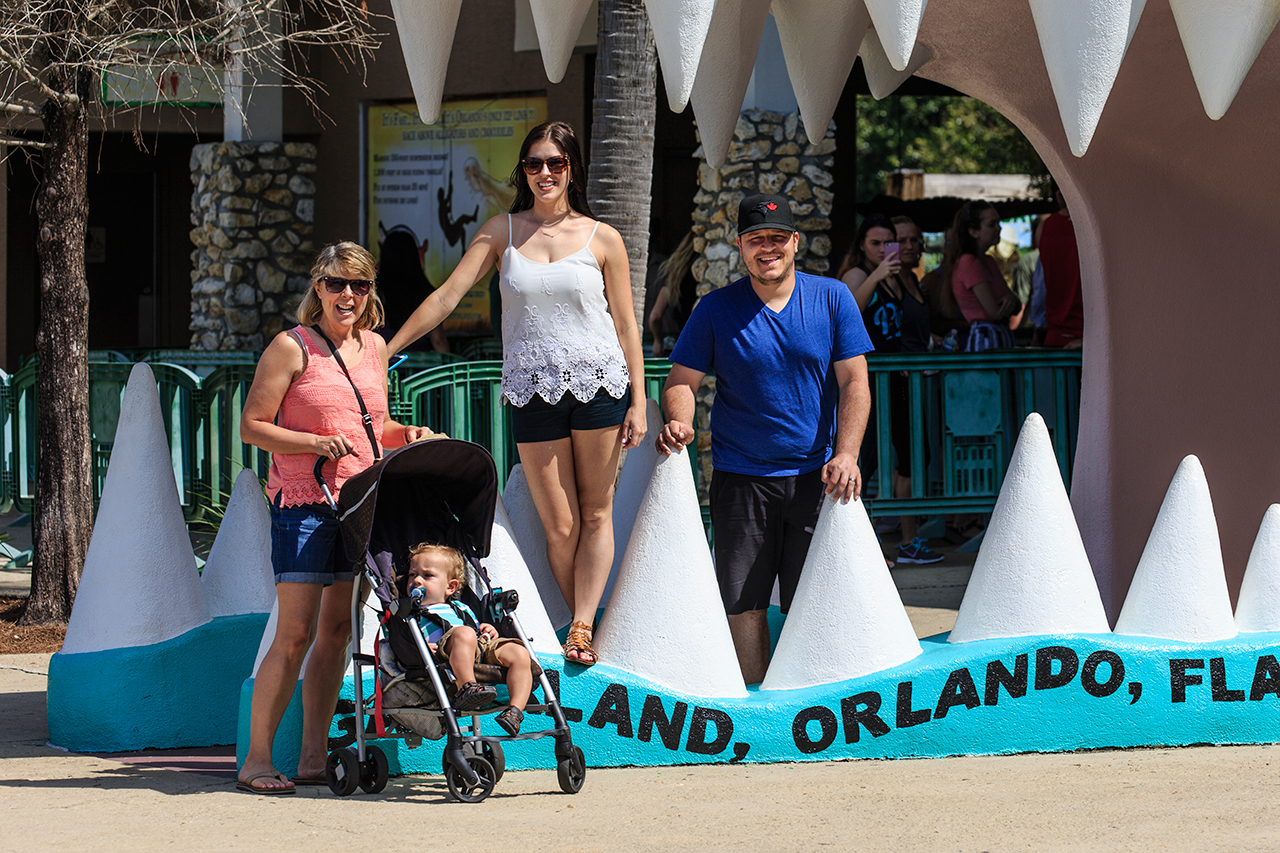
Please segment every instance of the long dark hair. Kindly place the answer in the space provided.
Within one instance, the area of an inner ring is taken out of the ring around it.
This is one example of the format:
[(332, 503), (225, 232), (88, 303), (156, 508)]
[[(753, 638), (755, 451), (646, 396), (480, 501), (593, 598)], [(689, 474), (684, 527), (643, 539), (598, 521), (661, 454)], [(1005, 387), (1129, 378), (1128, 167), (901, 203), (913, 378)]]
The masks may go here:
[(994, 205), (985, 201), (969, 201), (955, 213), (945, 246), (942, 267), (944, 274), (944, 281), (939, 294), (939, 307), (944, 315), (950, 317), (959, 316), (961, 313), (952, 283), (952, 279), (959, 259), (966, 254), (979, 258), (980, 254), (976, 238), (970, 232), (970, 228), (977, 228), (981, 222), (982, 214), (989, 209), (994, 210)]
[(533, 208), (534, 196), (520, 162), (524, 160), (533, 144), (545, 140), (552, 142), (568, 157), (570, 181), (568, 187), (568, 199), (570, 207), (577, 212), (594, 219), (587, 200), (586, 192), (587, 178), (580, 147), (572, 126), (562, 121), (548, 121), (532, 129), (522, 143), (518, 161), (511, 175), (510, 181), (517, 191), (510, 209), (512, 214)]
[(970, 232), (970, 228), (977, 228), (981, 222), (982, 214), (989, 210), (994, 210), (994, 205), (985, 201), (970, 201), (960, 208), (955, 215), (952, 225), (954, 239), (947, 244), (943, 265), (949, 270), (953, 270), (960, 257), (967, 254), (976, 256), (980, 255), (976, 238)]
[(856, 267), (862, 267), (867, 258), (862, 246), (868, 233), (872, 228), (884, 228), (896, 237), (896, 229), (890, 218), (880, 213), (873, 213), (865, 216), (856, 232), (854, 240), (843, 260), (837, 273), (836, 277), (841, 278), (849, 271)]

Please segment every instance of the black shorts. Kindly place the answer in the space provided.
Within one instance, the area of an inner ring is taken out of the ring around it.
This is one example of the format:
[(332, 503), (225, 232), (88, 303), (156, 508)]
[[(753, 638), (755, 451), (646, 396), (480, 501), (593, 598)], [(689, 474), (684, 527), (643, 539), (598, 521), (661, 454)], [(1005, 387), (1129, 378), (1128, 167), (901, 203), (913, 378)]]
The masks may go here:
[(627, 390), (622, 399), (615, 399), (602, 387), (590, 401), (583, 403), (567, 390), (555, 404), (548, 403), (536, 394), (524, 406), (512, 407), (512, 431), (516, 443), (531, 443), (553, 441), (570, 437), (573, 430), (591, 430), (621, 425), (631, 404), (631, 389)]
[(781, 611), (788, 611), (797, 586), (825, 494), (820, 469), (801, 475), (778, 477), (767, 477), (714, 471), (709, 492), (711, 519), (714, 528), (716, 572), (726, 613), (732, 615), (769, 608), (775, 579), (779, 583)]

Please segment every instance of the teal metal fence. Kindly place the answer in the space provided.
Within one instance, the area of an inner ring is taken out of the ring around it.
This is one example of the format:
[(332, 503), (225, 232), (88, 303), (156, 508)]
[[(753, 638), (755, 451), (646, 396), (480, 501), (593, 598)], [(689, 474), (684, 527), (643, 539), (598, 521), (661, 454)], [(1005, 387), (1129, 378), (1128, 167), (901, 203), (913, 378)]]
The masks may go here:
[(868, 358), (874, 400), (889, 400), (891, 377), (901, 375), (909, 390), (910, 495), (893, 497), (892, 471), (895, 465), (891, 406), (876, 405), (874, 421), (876, 458), (859, 460), (871, 492), (868, 498), (871, 515), (928, 514), (943, 512), (988, 512), (993, 507), (1023, 420), (1034, 411), (1046, 422), (1064, 484), (1070, 487), (1078, 423), (1081, 353), (1045, 350), (1013, 350), (966, 354), (874, 354)]
[[(1019, 350), (992, 353), (872, 355), (869, 364), (874, 399), (889, 400), (891, 375), (902, 374), (909, 390), (911, 494), (893, 497), (892, 407), (878, 405), (869, 428), (876, 432), (876, 458), (860, 460), (867, 479), (868, 504), (873, 515), (921, 514), (991, 510), (1021, 424), (1029, 412), (1040, 412), (1048, 426), (1064, 482), (1069, 486), (1078, 417), (1080, 353)], [(199, 519), (209, 508), (225, 506), (237, 473), (247, 467), (265, 479), (270, 455), (240, 441), (239, 420), (257, 361), (258, 352), (194, 353), (180, 349), (129, 354), (149, 363), (155, 375), (176, 486), (188, 521)], [(500, 402), (501, 362), (462, 361), (450, 356), (415, 354), (389, 378), (389, 406), (394, 418), (482, 444), (493, 453), (502, 483), (518, 459), (511, 432), (509, 408)], [(0, 510), (30, 510), (34, 505), (38, 407), (35, 360), (30, 360), (13, 376), (0, 372), (0, 422), (4, 444), (0, 455)], [(131, 364), (118, 352), (95, 353), (89, 364), (94, 499), (100, 499)], [(665, 358), (645, 361), (645, 381), (648, 397), (658, 399), (670, 364)]]

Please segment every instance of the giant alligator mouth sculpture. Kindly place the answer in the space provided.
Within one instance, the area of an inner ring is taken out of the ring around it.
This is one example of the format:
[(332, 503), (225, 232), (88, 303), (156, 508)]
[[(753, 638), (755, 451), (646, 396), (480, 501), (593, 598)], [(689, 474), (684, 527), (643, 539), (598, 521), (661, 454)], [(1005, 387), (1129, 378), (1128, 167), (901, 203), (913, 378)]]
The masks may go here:
[[(1192, 449), (1213, 473), (1227, 575), (1233, 590), (1242, 576), (1258, 518), (1280, 492), (1280, 470), (1267, 462), (1280, 444), (1280, 425), (1271, 395), (1258, 393), (1256, 367), (1274, 364), (1274, 317), (1280, 316), (1280, 292), (1264, 247), (1277, 230), (1280, 178), (1271, 141), (1280, 136), (1280, 48), (1272, 37), (1280, 7), (1267, 0), (982, 0), (645, 0), (671, 109), (694, 108), (708, 163), (720, 163), (729, 150), (767, 12), (774, 15), (799, 111), (807, 128), (826, 128), (856, 56), (861, 55), (871, 90), (878, 98), (890, 94), (912, 72), (995, 106), (1024, 132), (1057, 179), (1069, 204), (1080, 249), (1086, 327), (1080, 433), (1071, 495), (1108, 614), (1115, 619), (1159, 506), (1167, 473)], [(420, 113), (429, 122), (438, 114), (456, 24), (476, 4), (455, 0), (426, 4), (397, 0), (392, 4)], [(590, 3), (585, 0), (529, 0), (549, 80), (560, 80)], [(843, 187), (836, 187), (836, 205), (848, 203)]]
[[(1272, 393), (1258, 392), (1272, 365), (1280, 294), (1262, 236), (1275, 230), (1280, 183), (1272, 141), (1280, 136), (1280, 50), (1268, 40), (1280, 8), (1268, 0), (1078, 0), (818, 0), (772, 0), (805, 124), (823, 126), (859, 50), (874, 93), (887, 95), (910, 70), (982, 99), (1012, 119), (1035, 145), (1067, 194), (1080, 243), (1087, 329), (1079, 445), (1071, 505), (1038, 446), (1041, 426), (1025, 428), (952, 635), (915, 641), (858, 505), (828, 508), (807, 594), (783, 628), (766, 685), (750, 692), (741, 683), (718, 603), (705, 590), (710, 564), (683, 459), (652, 466), (621, 571), (598, 635), (603, 663), (559, 672), (563, 702), (582, 713), (574, 732), (593, 765), (939, 755), (1197, 743), (1251, 743), (1279, 741), (1280, 510), (1269, 508), (1255, 540), (1255, 525), (1280, 485), (1274, 461), (1280, 430)], [(247, 724), (248, 681), (270, 590), (264, 549), (211, 563), (203, 581), (194, 573), (149, 370), (139, 365), (129, 386), (95, 534), (64, 648), (50, 663), (49, 722), (51, 742), (83, 751), (230, 742)], [(725, 155), (742, 98), (743, 65), (770, 4), (759, 0), (647, 0), (672, 107), (691, 99), (713, 164)], [(461, 1), (392, 2), (422, 116), (436, 116)], [(557, 79), (571, 50), (555, 35), (576, 32), (587, 0), (532, 0), (550, 78)], [(260, 499), (224, 522), (220, 543), (262, 535), (265, 513)], [(526, 593), (521, 613), (550, 664), (556, 646), (551, 618), (533, 619), (536, 597)], [(1164, 479), (1189, 447), (1214, 475), (1223, 540), (1199, 462), (1185, 460), (1160, 504)], [(532, 572), (515, 546), (493, 559), (494, 574)], [(438, 752), (392, 754), (399, 769), (438, 768)], [(668, 505), (660, 529), (644, 523), (644, 506), (657, 490)], [(1234, 619), (1227, 589), (1242, 578)], [(218, 722), (212, 734), (188, 723), (197, 718)], [(287, 754), (291, 722), (287, 718), (278, 741)]]
[[(515, 471), (496, 519), (487, 566), (495, 583), (522, 592), (521, 612), (592, 766), (978, 754), (1200, 743), (1254, 743), (1280, 740), (1280, 508), (1268, 510), (1232, 615), (1207, 483), (1197, 460), (1189, 456), (1175, 473), (1115, 628), (1111, 633), (1043, 423), (1033, 414), (1024, 426), (951, 635), (917, 641), (861, 503), (825, 505), (791, 613), (780, 628), (767, 679), (756, 689), (743, 685), (720, 602), (687, 459), (637, 451), (627, 460), (619, 490), (622, 557), (596, 638), (603, 662), (588, 669), (563, 663), (547, 606), (550, 574), (528, 532), (536, 523)], [(269, 522), (253, 475), (241, 478), (203, 581), (194, 572), (172, 480), (153, 375), (138, 364), (126, 394), (94, 541), (64, 649), (51, 661), (48, 716), (51, 742), (74, 750), (103, 751), (238, 742), (242, 756), (247, 743), (254, 651), (271, 643), (273, 622), (262, 631), (269, 577), (261, 541)], [(437, 771), (439, 747), (408, 750), (399, 740), (385, 745), (394, 771)], [(292, 770), (300, 726), (300, 710), (292, 707), (277, 738), (277, 767)], [(551, 759), (546, 751), (510, 744), (508, 767), (531, 766)], [(350, 737), (350, 724), (339, 718), (332, 735)]]

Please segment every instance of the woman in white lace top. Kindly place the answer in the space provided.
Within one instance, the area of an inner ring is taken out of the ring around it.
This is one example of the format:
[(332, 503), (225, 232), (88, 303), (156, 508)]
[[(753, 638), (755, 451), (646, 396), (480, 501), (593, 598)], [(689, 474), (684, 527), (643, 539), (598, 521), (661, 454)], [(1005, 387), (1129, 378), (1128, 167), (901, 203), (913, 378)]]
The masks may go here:
[(595, 616), (613, 560), (612, 496), (622, 448), (638, 446), (646, 432), (642, 350), (632, 305), (628, 256), (617, 230), (594, 219), (587, 202), (585, 169), (573, 129), (564, 122), (547, 122), (533, 129), (525, 139), (511, 180), (517, 191), (509, 214), (492, 217), (480, 230), (451, 276), (416, 309), (388, 345), (394, 354), (442, 322), (462, 298), (495, 264), (499, 266), (504, 357), (502, 395), (513, 407), (513, 428), (524, 472), (546, 533), (548, 561), (573, 618), (564, 652), (569, 661), (591, 666), (598, 659), (590, 644)]

